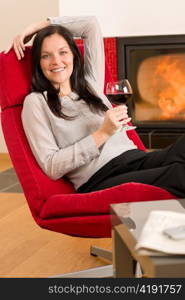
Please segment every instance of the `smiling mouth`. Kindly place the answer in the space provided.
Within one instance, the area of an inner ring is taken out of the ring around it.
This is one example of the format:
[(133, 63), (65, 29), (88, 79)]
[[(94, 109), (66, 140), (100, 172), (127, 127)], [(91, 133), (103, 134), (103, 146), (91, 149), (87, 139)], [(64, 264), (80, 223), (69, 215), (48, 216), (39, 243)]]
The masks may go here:
[(65, 70), (65, 67), (61, 67), (63, 68), (59, 68), (50, 70), (50, 71), (55, 73), (60, 72)]

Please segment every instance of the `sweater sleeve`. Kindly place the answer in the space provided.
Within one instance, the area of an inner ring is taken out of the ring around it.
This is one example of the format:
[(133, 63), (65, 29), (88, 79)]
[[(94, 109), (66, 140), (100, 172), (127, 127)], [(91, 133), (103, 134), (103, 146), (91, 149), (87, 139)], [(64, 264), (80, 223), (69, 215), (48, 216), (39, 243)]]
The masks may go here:
[(51, 178), (55, 180), (63, 176), (69, 172), (84, 165), (85, 164), (90, 162), (95, 157), (99, 156), (99, 150), (96, 145), (91, 135), (85, 137), (76, 143), (65, 148), (59, 148), (55, 139), (55, 137), (52, 131), (51, 124), (46, 112), (43, 108), (43, 102), (44, 100), (41, 94), (32, 93), (27, 96), (24, 103), (22, 114), (22, 121), (24, 130), (33, 153), (38, 163), (44, 172)]
[(104, 45), (100, 27), (96, 17), (91, 16), (89, 17), (84, 16), (80, 17), (50, 17), (48, 18), (52, 24), (59, 24), (65, 27), (70, 30), (74, 37), (76, 37), (84, 39), (84, 68), (86, 81), (87, 81), (90, 88), (95, 95), (99, 96), (103, 94), (104, 86), (105, 68)]

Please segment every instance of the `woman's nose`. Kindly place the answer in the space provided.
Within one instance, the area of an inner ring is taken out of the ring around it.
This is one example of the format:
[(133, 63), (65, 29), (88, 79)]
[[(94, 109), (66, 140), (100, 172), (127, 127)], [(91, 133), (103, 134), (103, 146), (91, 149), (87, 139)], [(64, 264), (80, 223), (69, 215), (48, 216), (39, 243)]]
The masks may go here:
[(53, 55), (51, 63), (57, 65), (55, 64), (59, 64), (61, 61), (60, 56), (56, 55)]

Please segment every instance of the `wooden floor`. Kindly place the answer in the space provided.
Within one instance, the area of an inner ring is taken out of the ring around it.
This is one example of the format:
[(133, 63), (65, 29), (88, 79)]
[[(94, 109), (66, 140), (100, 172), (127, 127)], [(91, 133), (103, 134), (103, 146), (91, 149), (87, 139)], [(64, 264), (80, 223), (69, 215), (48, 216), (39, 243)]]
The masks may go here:
[[(45, 277), (92, 268), (105, 265), (108, 263), (97, 257), (92, 257), (89, 253), (90, 245), (95, 245), (107, 249), (111, 249), (111, 239), (97, 239), (77, 238), (45, 230), (39, 227), (34, 221), (31, 215), (23, 194), (15, 194), (1, 193), (0, 196), (0, 252), (0, 277)], [(6, 169), (11, 167), (11, 163), (8, 157), (0, 155), (0, 171), (6, 170)]]
[(8, 154), (4, 153), (0, 153), (0, 172), (5, 171), (7, 169), (11, 168), (12, 166), (12, 164)]

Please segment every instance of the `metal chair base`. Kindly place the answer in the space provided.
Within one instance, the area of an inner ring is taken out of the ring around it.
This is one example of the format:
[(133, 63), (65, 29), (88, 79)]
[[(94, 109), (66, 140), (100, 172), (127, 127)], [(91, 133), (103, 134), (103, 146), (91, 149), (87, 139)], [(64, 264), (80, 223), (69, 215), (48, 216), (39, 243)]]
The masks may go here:
[(113, 276), (113, 267), (112, 265), (108, 265), (106, 266), (100, 267), (84, 270), (77, 272), (68, 273), (59, 275), (57, 275), (49, 277), (50, 278), (112, 278)]

